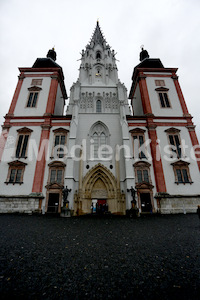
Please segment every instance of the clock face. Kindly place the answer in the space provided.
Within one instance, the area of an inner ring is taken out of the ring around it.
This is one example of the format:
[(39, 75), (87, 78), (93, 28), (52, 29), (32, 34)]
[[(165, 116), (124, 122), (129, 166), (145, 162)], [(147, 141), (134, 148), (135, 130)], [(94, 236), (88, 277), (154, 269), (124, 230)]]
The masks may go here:
[(101, 75), (99, 71), (95, 74), (96, 76), (97, 77), (101, 77)]

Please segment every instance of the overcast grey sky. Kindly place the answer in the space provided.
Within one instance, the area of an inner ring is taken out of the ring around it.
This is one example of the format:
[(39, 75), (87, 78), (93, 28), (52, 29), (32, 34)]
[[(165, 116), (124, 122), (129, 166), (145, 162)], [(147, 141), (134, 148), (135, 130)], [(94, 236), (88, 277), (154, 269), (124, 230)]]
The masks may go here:
[(0, 61), (1, 69), (0, 92), (0, 123), (3, 124), (3, 117), (7, 112), (17, 83), (19, 72), (17, 67), (31, 67), (37, 57), (45, 57), (49, 49), (55, 46), (57, 54), (57, 63), (61, 65), (64, 71), (66, 88), (69, 96), (70, 86), (77, 80), (79, 64), (80, 53), (89, 41), (96, 25), (97, 18), (108, 43), (117, 53), (119, 76), (120, 80), (125, 84), (129, 93), (133, 69), (139, 62), (140, 47), (143, 43), (152, 58), (160, 58), (165, 67), (178, 67), (179, 80), (190, 112), (194, 117), (194, 121), (199, 139), (200, 139), (200, 106), (198, 69), (200, 65), (200, 0), (194, 0), (105, 0), (97, 1), (87, 0), (83, 1), (73, 0), (0, 0)]

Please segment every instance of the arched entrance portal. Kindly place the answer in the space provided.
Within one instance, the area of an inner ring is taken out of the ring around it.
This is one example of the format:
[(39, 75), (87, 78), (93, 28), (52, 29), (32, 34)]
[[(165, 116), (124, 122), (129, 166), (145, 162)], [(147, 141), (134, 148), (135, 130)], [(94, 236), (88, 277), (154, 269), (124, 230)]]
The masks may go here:
[(108, 206), (107, 202), (108, 194), (107, 189), (104, 183), (100, 177), (95, 183), (93, 186), (91, 194), (92, 204), (91, 210), (93, 213), (100, 214), (106, 213), (108, 210)]
[(82, 184), (82, 188), (78, 190), (78, 195), (76, 195), (75, 202), (75, 211), (77, 215), (82, 214), (86, 214), (91, 213), (92, 200), (96, 200), (100, 204), (106, 203), (110, 212), (116, 214), (125, 214), (125, 196), (121, 192), (119, 187), (117, 187), (117, 182), (113, 174), (103, 165), (99, 163), (99, 164), (95, 166), (87, 173), (83, 179)]

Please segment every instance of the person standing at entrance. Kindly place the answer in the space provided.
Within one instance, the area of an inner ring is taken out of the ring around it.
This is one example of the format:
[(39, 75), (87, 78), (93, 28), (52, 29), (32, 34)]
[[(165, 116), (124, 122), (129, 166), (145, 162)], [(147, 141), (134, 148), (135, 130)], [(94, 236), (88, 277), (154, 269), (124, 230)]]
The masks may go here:
[(93, 215), (93, 208), (94, 210), (93, 204), (92, 202), (91, 208), (91, 212)]

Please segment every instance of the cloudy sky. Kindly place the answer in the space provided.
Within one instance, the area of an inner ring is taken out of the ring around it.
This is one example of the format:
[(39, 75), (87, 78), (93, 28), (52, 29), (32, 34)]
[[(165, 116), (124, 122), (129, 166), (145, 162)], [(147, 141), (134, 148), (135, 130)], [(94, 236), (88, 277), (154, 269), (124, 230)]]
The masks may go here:
[(200, 139), (200, 106), (198, 70), (200, 66), (200, 0), (194, 0), (102, 0), (98, 1), (87, 0), (83, 1), (77, 0), (0, 0), (0, 63), (1, 69), (0, 92), (0, 124), (4, 120), (3, 116), (7, 113), (17, 83), (19, 72), (17, 67), (31, 67), (37, 57), (45, 57), (49, 49), (55, 46), (57, 54), (57, 63), (61, 65), (64, 71), (66, 88), (69, 96), (70, 85), (78, 79), (78, 73), (80, 53), (89, 41), (96, 25), (97, 18), (108, 43), (117, 53), (119, 76), (120, 80), (125, 84), (129, 93), (133, 68), (139, 63), (140, 46), (143, 44), (148, 51), (151, 58), (160, 58), (165, 67), (178, 67), (179, 80), (190, 112), (194, 117), (194, 121), (199, 139)]

